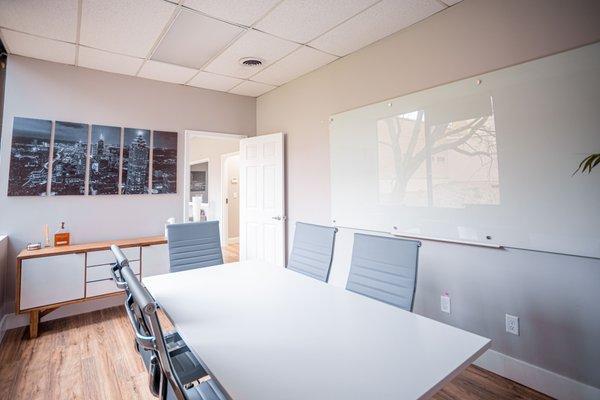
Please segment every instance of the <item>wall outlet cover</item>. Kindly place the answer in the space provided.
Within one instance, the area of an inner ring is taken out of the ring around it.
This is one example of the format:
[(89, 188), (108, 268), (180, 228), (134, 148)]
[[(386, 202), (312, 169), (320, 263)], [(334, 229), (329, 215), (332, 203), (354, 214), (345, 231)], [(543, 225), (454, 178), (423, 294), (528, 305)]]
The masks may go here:
[(451, 302), (450, 298), (448, 294), (443, 294), (440, 299), (440, 303), (441, 311), (445, 313), (450, 314), (451, 312)]
[(519, 335), (519, 318), (516, 316), (505, 314), (505, 322), (506, 332), (516, 335)]

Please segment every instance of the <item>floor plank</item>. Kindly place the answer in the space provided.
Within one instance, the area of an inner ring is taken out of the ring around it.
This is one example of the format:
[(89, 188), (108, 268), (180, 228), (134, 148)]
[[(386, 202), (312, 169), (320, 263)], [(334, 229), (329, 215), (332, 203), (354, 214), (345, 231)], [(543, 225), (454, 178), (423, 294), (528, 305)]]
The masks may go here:
[[(104, 400), (133, 399), (149, 400), (154, 399), (147, 386), (148, 379), (140, 358), (134, 349), (133, 334), (123, 307), (115, 307), (90, 313), (42, 323), (39, 336), (35, 339), (28, 339), (28, 327), (18, 328), (7, 331), (0, 346), (0, 399), (55, 399), (59, 400), (68, 399)], [(475, 366), (470, 366), (434, 396), (434, 400), (518, 400), (522, 399), (547, 400), (552, 398)], [(226, 262), (238, 261), (238, 245), (231, 245), (224, 249), (224, 258)], [(162, 314), (160, 319), (166, 330), (171, 329), (170, 324)]]

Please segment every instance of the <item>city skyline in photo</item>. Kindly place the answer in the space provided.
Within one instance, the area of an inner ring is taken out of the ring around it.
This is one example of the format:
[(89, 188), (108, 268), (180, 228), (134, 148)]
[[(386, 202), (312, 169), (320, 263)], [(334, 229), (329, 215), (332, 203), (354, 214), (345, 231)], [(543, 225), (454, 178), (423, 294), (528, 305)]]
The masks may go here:
[(8, 196), (85, 195), (152, 194), (177, 193), (177, 160), (178, 132), (154, 131), (147, 129), (126, 128), (104, 125), (90, 125), (81, 123), (14, 117), (13, 123), (9, 181), (7, 192)]

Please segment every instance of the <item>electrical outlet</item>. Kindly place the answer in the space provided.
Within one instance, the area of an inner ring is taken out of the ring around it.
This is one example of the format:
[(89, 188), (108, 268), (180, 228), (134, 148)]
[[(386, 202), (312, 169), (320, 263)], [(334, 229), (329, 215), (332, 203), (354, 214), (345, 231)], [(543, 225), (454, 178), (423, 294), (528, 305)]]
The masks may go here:
[(505, 322), (506, 332), (516, 335), (519, 335), (519, 318), (516, 316), (505, 314)]
[(441, 311), (445, 313), (450, 314), (451, 312), (451, 304), (450, 297), (448, 293), (444, 293), (446, 294), (441, 295), (440, 301)]

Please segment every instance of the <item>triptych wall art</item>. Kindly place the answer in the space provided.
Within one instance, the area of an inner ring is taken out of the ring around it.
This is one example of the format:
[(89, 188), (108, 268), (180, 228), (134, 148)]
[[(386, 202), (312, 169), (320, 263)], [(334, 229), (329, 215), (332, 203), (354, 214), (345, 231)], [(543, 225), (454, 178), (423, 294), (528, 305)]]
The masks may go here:
[(15, 117), (13, 123), (13, 130), (8, 190), (8, 196), (85, 195), (100, 195), (177, 193), (177, 132), (173, 132), (119, 127)]

